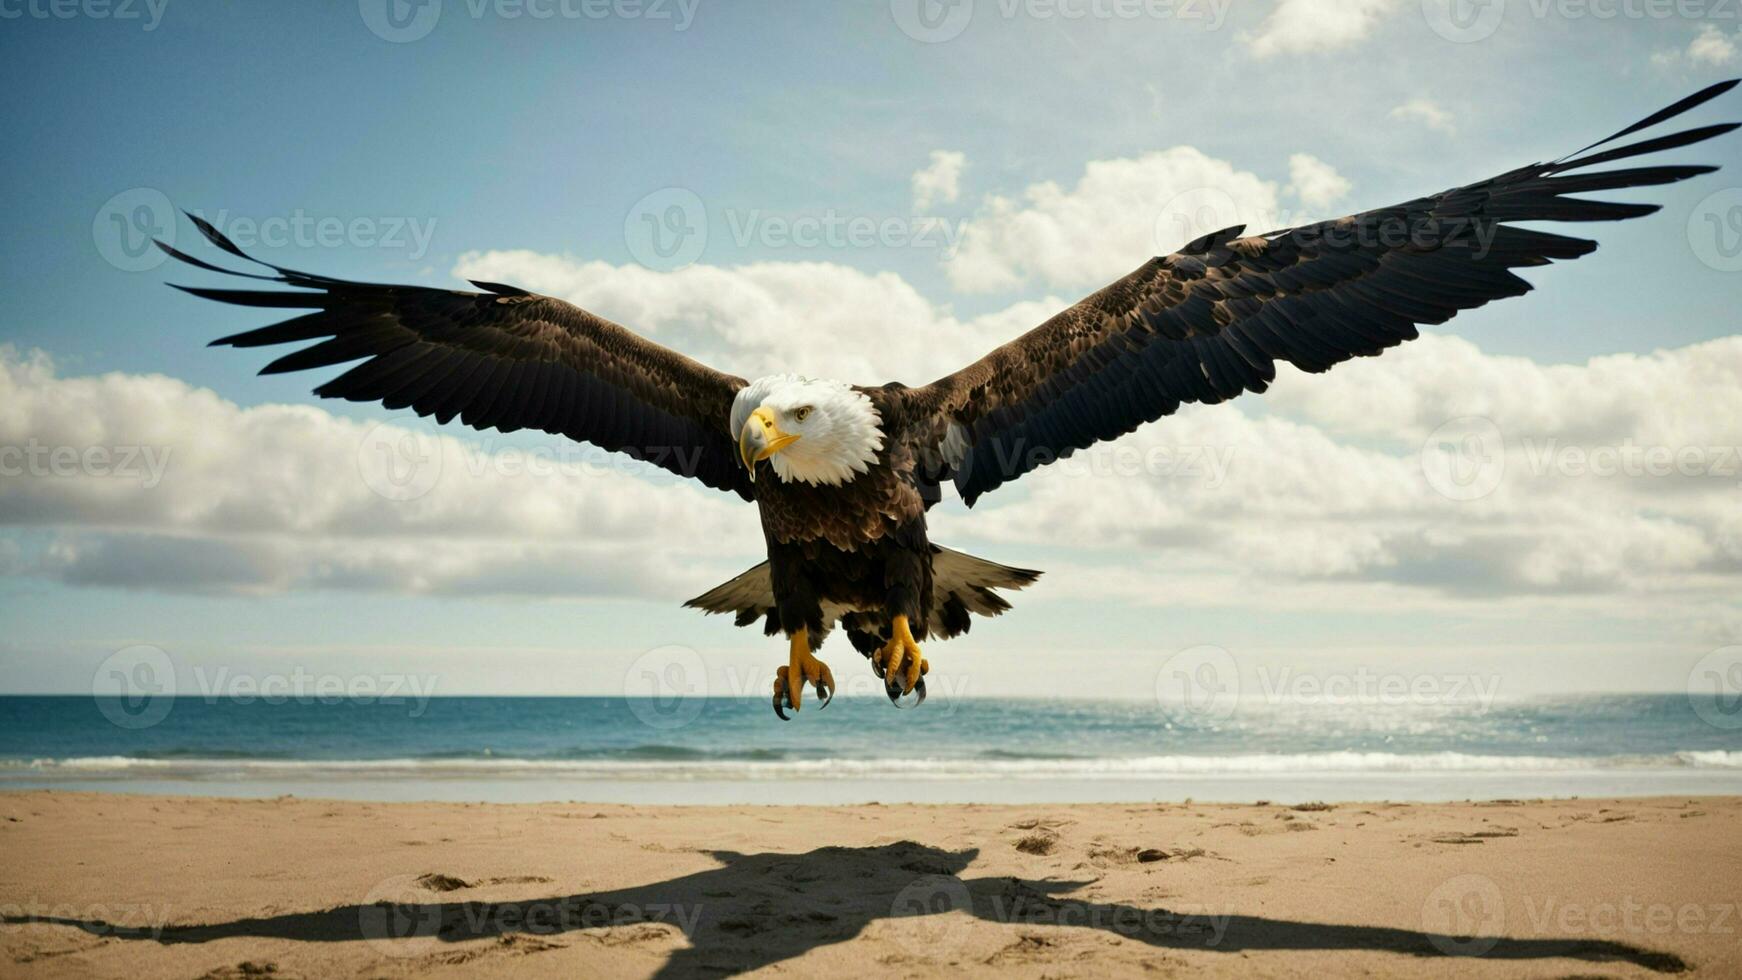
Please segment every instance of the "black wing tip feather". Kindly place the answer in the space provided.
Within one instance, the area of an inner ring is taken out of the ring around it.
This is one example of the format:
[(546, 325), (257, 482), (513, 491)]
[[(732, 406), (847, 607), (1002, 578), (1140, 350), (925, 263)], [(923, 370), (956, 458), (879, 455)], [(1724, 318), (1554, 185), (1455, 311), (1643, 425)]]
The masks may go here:
[[(225, 268), (191, 255), (164, 242), (153, 239), (154, 244), (167, 255), (196, 268), (225, 275), (259, 280), (321, 292), (347, 288), (366, 288), (366, 284), (303, 272), (270, 263), (247, 254), (212, 223), (185, 209), (183, 213), (212, 245), (227, 253), (271, 270), (277, 275), (266, 275)], [(297, 306), (294, 302), (275, 302), (262, 298), (272, 294), (255, 291), (236, 291), (253, 299), (202, 292), (195, 288), (169, 283), (177, 288), (204, 298), (252, 306)], [(473, 279), (472, 284), (493, 295), (509, 297), (530, 297), (537, 294), (515, 286)], [(286, 293), (287, 297), (313, 294)]]
[(210, 222), (196, 214), (184, 209), (183, 212), (207, 240), (220, 249), (231, 254), (249, 261), (258, 261), (249, 256)]
[(1707, 164), (1647, 166), (1610, 170), (1589, 170), (1597, 166), (1701, 143), (1742, 129), (1742, 123), (1721, 123), (1695, 127), (1605, 149), (1597, 149), (1617, 140), (1664, 123), (1735, 89), (1742, 79), (1733, 79), (1711, 85), (1559, 160), (1516, 173), (1510, 200), (1497, 199), (1491, 217), (1500, 222), (1525, 221), (1587, 222), (1634, 219), (1660, 212), (1664, 205), (1624, 203), (1566, 196), (1578, 192), (1620, 190), (1669, 184), (1718, 171), (1721, 167)]
[(1657, 111), (1607, 137), (1573, 152), (1549, 165), (1548, 172), (1555, 173), (1702, 142), (1735, 131), (1742, 123), (1723, 123), (1705, 126), (1650, 139), (1584, 156), (1590, 151), (1676, 118), (1733, 90), (1742, 82), (1742, 77), (1718, 82)]
[(316, 309), (328, 305), (328, 293), (316, 290), (293, 291), (289, 290), (253, 290), (187, 286), (175, 283), (168, 283), (171, 287), (197, 297), (235, 305), (274, 308), (294, 308)]
[(1730, 91), (1742, 82), (1742, 77), (1715, 83), (1664, 108), (1659, 110), (1611, 135), (1567, 155), (1574, 156), (1653, 126), (1685, 113)]

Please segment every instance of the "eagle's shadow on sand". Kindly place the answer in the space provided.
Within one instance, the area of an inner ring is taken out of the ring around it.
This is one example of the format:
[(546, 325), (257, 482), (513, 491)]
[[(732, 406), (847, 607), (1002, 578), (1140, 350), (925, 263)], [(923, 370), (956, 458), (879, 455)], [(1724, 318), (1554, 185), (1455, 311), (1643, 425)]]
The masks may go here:
[(525, 952), (566, 933), (653, 924), (682, 931), (689, 944), (671, 953), (658, 976), (735, 975), (855, 938), (873, 924), (902, 951), (891, 963), (985, 958), (986, 950), (963, 948), (962, 916), (1021, 926), (1030, 935), (1068, 927), (1092, 929), (1158, 948), (1233, 954), (1254, 950), (1384, 951), (1418, 957), (1441, 957), (1462, 950), (1496, 961), (1563, 957), (1591, 962), (1624, 962), (1661, 972), (1681, 972), (1688, 965), (1677, 956), (1608, 940), (1461, 937), (1399, 928), (1328, 924), (1251, 916), (1180, 912), (1064, 898), (1087, 883), (1006, 877), (961, 878), (979, 851), (950, 851), (909, 842), (869, 847), (824, 847), (805, 853), (745, 853), (709, 851), (721, 866), (667, 881), (614, 891), (505, 902), (425, 901), (421, 892), (364, 904), (202, 925), (129, 928), (94, 920), (7, 917), (6, 922), (46, 922), (72, 926), (100, 935), (169, 945), (246, 937), (312, 942), (377, 941), (388, 954), (446, 958), (445, 944), (492, 938)]

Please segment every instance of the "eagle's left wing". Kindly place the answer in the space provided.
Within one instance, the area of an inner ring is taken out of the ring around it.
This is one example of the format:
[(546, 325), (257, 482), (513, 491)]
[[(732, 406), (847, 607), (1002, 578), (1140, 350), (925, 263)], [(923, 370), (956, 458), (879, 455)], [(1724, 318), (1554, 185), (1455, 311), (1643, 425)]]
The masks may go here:
[[(1565, 195), (1671, 183), (1718, 169), (1711, 166), (1658, 166), (1572, 174), (1583, 168), (1699, 142), (1734, 130), (1738, 123), (1698, 128), (1562, 161), (1531, 166), (1399, 205), (1309, 226), (1241, 239), (1242, 226), (1211, 234), (1143, 266), (975, 363), (927, 386), (901, 392), (911, 418), (933, 421), (932, 478), (951, 474), (966, 503), (1039, 466), (1172, 413), (1183, 403), (1218, 403), (1248, 391), (1263, 392), (1274, 378), (1276, 359), (1318, 373), (1355, 356), (1372, 356), (1417, 336), (1416, 324), (1442, 324), (1458, 312), (1533, 288), (1510, 270), (1588, 254), (1597, 243), (1518, 227), (1512, 222), (1621, 220), (1653, 213), (1660, 206), (1593, 201)], [(1583, 153), (1681, 114), (1735, 87), (1731, 81), (1709, 87), (1579, 152)]]
[(486, 292), (356, 282), (289, 270), (250, 257), (206, 221), (189, 215), (207, 239), (225, 252), (271, 269), (271, 275), (225, 269), (158, 243), (170, 256), (203, 269), (295, 288), (277, 290), (176, 287), (200, 297), (246, 306), (313, 312), (213, 341), (237, 347), (307, 344), (266, 365), (263, 375), (357, 362), (315, 390), (317, 396), (380, 402), (390, 409), (406, 408), (444, 423), (455, 418), (477, 429), (538, 429), (619, 452), (750, 499), (754, 488), (729, 427), (731, 404), (746, 380), (713, 369), (563, 300), (493, 283), (474, 283)]

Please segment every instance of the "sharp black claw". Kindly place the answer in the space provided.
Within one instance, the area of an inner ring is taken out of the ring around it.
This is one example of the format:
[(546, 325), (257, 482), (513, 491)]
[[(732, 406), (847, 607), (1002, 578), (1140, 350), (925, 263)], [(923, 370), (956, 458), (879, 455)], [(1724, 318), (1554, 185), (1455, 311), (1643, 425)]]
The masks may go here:
[[(911, 692), (902, 692), (897, 679), (886, 683), (885, 694), (896, 708), (916, 708), (926, 700), (926, 690), (924, 678), (922, 676), (916, 683)], [(903, 704), (901, 699), (908, 693), (916, 694), (915, 700), (910, 704)]]
[(819, 680), (815, 685), (818, 696), (820, 700), (819, 711), (827, 707), (832, 700), (833, 690)]
[(784, 696), (784, 692), (778, 691), (774, 693), (772, 702), (774, 711), (779, 718), (784, 721), (790, 721), (789, 716), (785, 713), (783, 704)]

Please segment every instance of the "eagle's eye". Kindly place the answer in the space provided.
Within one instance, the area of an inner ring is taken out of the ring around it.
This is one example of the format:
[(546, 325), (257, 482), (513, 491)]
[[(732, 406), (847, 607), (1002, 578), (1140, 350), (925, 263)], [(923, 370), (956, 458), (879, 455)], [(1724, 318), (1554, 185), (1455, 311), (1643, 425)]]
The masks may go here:
[(794, 417), (797, 422), (803, 423), (814, 410), (811, 406), (797, 408), (794, 412)]

